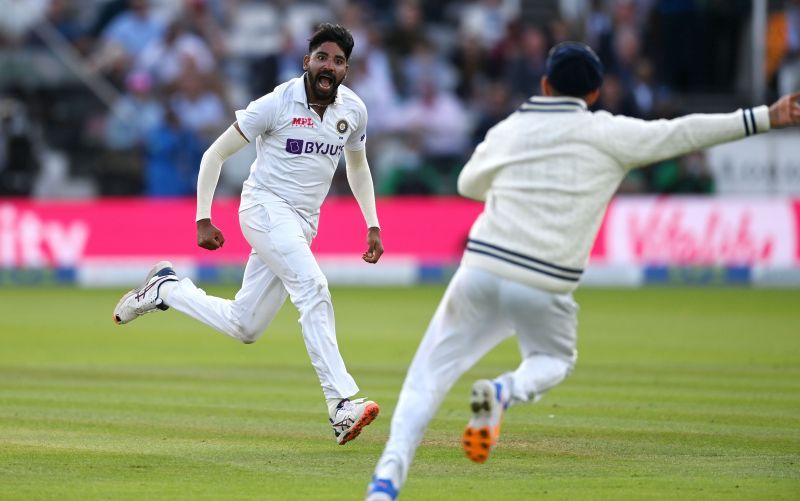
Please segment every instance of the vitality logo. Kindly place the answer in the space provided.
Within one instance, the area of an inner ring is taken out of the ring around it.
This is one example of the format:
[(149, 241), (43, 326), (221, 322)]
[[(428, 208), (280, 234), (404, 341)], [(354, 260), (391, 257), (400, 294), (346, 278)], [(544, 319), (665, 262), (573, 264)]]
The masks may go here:
[(286, 148), (286, 152), (297, 155), (306, 154), (314, 154), (336, 156), (340, 155), (344, 145), (337, 145), (312, 141), (305, 141), (301, 139), (287, 139)]

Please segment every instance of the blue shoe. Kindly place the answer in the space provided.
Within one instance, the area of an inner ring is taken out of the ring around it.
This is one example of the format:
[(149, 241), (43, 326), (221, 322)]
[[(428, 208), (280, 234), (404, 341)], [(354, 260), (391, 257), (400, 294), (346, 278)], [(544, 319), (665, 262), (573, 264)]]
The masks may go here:
[(366, 501), (392, 501), (396, 500), (399, 493), (398, 489), (394, 487), (393, 482), (389, 479), (381, 478), (377, 478), (373, 476), (373, 478), (368, 488), (366, 499)]

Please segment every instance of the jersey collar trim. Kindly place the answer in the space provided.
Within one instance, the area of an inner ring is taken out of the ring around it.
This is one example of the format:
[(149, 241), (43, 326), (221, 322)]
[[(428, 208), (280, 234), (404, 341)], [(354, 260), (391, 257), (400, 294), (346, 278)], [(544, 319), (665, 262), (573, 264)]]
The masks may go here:
[(550, 112), (571, 112), (586, 111), (588, 108), (586, 104), (582, 99), (578, 98), (563, 96), (553, 97), (555, 96), (533, 96), (526, 101), (519, 109), (519, 111)]

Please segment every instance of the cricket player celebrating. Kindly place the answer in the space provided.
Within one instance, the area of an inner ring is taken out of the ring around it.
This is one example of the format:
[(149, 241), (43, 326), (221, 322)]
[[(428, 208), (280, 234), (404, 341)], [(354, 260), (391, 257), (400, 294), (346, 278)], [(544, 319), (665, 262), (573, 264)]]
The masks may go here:
[(522, 357), (521, 366), (492, 380), (479, 380), (473, 384), (470, 402), (472, 414), (461, 443), (469, 460), (485, 463), (497, 442), (503, 414), (513, 404), (536, 401), (566, 378), (576, 362), (577, 305), (570, 294), (578, 285), (607, 205), (629, 169), (777, 128), (800, 124), (800, 93), (782, 98), (770, 107), (763, 106), (722, 114), (695, 114), (673, 120), (646, 121), (586, 110), (599, 98), (603, 67), (594, 52), (584, 44), (567, 41), (551, 49), (541, 83), (543, 96), (532, 97), (511, 115), (490, 130), (458, 177), (458, 191), (464, 196), (485, 202), (484, 211), (473, 224), (460, 268), (453, 277), (410, 366), (391, 423), (390, 437), (366, 493), (369, 501), (395, 499), (408, 474), (409, 467), (427, 425), (454, 382), (498, 343), (516, 333)]
[(366, 399), (348, 400), (360, 390), (346, 368), (338, 348), (332, 303), (327, 282), (309, 248), (316, 233), (320, 209), (343, 151), (345, 156), (348, 182), (366, 220), (368, 249), (361, 258), (368, 263), (377, 263), (383, 252), (372, 181), (365, 150), (367, 112), (364, 103), (343, 83), (354, 42), (348, 29), (324, 23), (309, 39), (309, 52), (303, 59), (304, 74), (281, 85), (236, 113), (236, 122), (213, 143), (202, 158), (198, 179), (196, 220), (198, 245), (212, 251), (224, 245), (224, 235), (211, 223), (211, 204), (223, 162), (250, 142), (256, 142), (257, 157), (244, 184), (239, 212), (241, 232), (252, 247), (241, 287), (233, 300), (208, 296), (187, 278), (178, 281), (170, 263), (162, 260), (152, 269), (143, 286), (124, 295), (114, 310), (114, 321), (123, 325), (144, 314), (172, 307), (244, 343), (256, 342), (289, 296), (299, 311), (304, 342), (328, 404), (330, 420), (339, 445), (354, 439), (379, 414), (379, 405)]

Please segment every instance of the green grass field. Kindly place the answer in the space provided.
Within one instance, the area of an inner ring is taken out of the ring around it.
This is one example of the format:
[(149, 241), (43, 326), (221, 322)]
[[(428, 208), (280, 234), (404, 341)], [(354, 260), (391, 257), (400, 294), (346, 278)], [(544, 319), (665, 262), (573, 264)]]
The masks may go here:
[[(406, 289), (333, 289), (340, 348), (363, 393), (382, 404), (382, 415), (356, 441), (342, 447), (335, 445), (316, 377), (308, 361), (293, 307), (288, 304), (259, 343), (243, 346), (173, 311), (151, 315), (123, 328), (111, 323), (111, 311), (122, 290), (0, 289), (0, 500), (172, 499), (361, 499), (387, 435), (390, 418), (407, 366), (443, 290), (437, 286)], [(499, 447), (486, 465), (474, 465), (463, 457), (458, 442), (468, 415), (467, 398), (471, 381), (515, 367), (519, 361), (514, 341), (503, 343), (457, 383), (435, 418), (419, 450), (401, 498), (406, 500), (521, 499), (800, 499), (800, 290), (698, 289), (645, 289), (641, 290), (581, 290), (576, 296), (581, 304), (578, 365), (570, 378), (535, 405), (515, 407), (507, 414)], [(210, 289), (214, 293), (231, 296), (231, 289)]]

